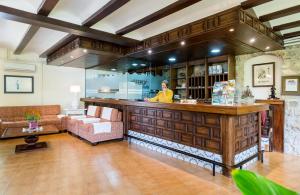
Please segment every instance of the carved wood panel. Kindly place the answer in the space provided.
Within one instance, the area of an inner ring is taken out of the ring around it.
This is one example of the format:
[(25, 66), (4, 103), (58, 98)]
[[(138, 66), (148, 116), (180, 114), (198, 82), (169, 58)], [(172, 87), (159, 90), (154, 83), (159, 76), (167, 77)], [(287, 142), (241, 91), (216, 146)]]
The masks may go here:
[(220, 115), (216, 114), (209, 114), (192, 112), (150, 108), (133, 106), (129, 106), (128, 109), (129, 121), (128, 121), (130, 130), (139, 132), (158, 137), (164, 139), (169, 140), (186, 145), (202, 149), (220, 154), (222, 154), (221, 133), (220, 119)]
[(235, 153), (238, 153), (258, 144), (259, 124), (258, 116), (255, 112), (254, 114), (243, 115), (235, 117)]

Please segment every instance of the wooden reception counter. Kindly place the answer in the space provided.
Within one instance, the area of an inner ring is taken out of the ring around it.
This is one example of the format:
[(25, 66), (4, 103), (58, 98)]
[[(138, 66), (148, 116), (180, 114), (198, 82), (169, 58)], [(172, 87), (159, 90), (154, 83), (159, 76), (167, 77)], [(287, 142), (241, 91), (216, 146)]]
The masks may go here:
[(124, 130), (125, 135), (163, 147), (164, 140), (167, 140), (165, 147), (181, 153), (181, 148), (183, 154), (198, 158), (197, 157), (199, 153), (199, 159), (212, 164), (215, 171), (215, 166), (221, 167), (223, 174), (228, 175), (233, 168), (240, 167), (245, 163), (256, 157), (260, 158), (261, 118), (260, 112), (270, 109), (268, 104), (259, 103), (251, 105), (219, 106), (208, 104), (152, 103), (126, 100), (104, 99), (94, 99), (84, 98), (80, 100), (84, 102), (86, 106), (91, 105), (96, 105), (117, 108), (123, 112)]

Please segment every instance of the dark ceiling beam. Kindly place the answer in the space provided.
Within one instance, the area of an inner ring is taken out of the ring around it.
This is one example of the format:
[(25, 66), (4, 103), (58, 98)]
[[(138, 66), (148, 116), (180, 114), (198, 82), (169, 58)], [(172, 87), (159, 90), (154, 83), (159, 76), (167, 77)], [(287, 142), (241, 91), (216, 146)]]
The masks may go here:
[(137, 21), (121, 29), (116, 32), (117, 35), (123, 35), (133, 31), (142, 27), (158, 20), (176, 12), (194, 4), (202, 0), (179, 0), (169, 5), (162, 9)]
[(264, 22), (272, 20), (283, 17), (294, 14), (299, 13), (300, 13), (300, 5), (292, 7), (286, 9), (277, 11), (269, 14), (264, 15), (259, 17), (259, 20), (262, 22)]
[(42, 16), (35, 14), (12, 8), (0, 5), (0, 18), (33, 25), (50, 29), (64, 32), (72, 34), (79, 36), (82, 36), (108, 42), (114, 43), (120, 45), (126, 46), (130, 46), (135, 45), (138, 41), (128, 38), (119, 36), (109, 33), (102, 31), (97, 30), (71, 23), (44, 16)]
[(18, 45), (14, 52), (14, 54), (16, 54), (17, 55), (22, 53), (22, 52), (28, 44), (39, 29), (39, 27), (35, 26), (29, 26), (29, 27), (26, 32), (21, 41)]
[(94, 25), (101, 20), (115, 11), (124, 5), (128, 2), (130, 1), (128, 0), (111, 0), (96, 12), (83, 22), (82, 25), (85, 26), (90, 27)]
[[(82, 23), (83, 26), (90, 27), (94, 25), (98, 22), (124, 5), (128, 2), (130, 1), (128, 0), (111, 0), (91, 16)], [(40, 55), (41, 58), (45, 58), (46, 57), (58, 49), (64, 46), (68, 43), (74, 40), (77, 36), (69, 34), (51, 47), (45, 51)]]
[(243, 2), (242, 1), (241, 6), (244, 10), (252, 8), (265, 3), (270, 2), (273, 0), (248, 0)]
[[(24, 49), (36, 33), (38, 31), (39, 27), (37, 26), (30, 26), (28, 30), (27, 31), (19, 44), (14, 52), (14, 54), (20, 54)], [(38, 10), (37, 14), (45, 16), (48, 16), (50, 13), (54, 8), (58, 2), (60, 0), (44, 0), (41, 4)]]
[(77, 36), (72, 34), (69, 34), (67, 35), (59, 41), (45, 51), (41, 54), (40, 55), (39, 57), (44, 58), (45, 58), (49, 55), (56, 51), (58, 49), (66, 45), (70, 42), (77, 38)]
[(43, 1), (40, 6), (38, 10), (37, 14), (45, 16), (48, 16), (50, 13), (54, 8), (58, 2), (60, 0), (43, 0)]
[(283, 35), (284, 39), (287, 39), (297, 37), (299, 36), (300, 38), (300, 31), (296, 31), (296, 32), (287, 33)]
[(277, 32), (278, 31), (284, 30), (297, 27), (300, 27), (300, 20), (297, 21), (288, 23), (276, 26), (273, 27), (273, 30)]

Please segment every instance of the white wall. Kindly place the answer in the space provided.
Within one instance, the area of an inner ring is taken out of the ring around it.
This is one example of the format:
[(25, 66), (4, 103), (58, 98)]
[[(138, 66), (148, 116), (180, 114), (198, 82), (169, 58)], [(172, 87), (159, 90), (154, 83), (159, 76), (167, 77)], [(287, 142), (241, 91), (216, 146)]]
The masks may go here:
[(259, 53), (244, 55), (236, 56), (236, 66), (237, 82), (241, 84), (245, 87), (249, 85), (256, 99), (267, 99), (270, 93), (270, 88), (252, 88), (252, 72), (251, 67), (253, 64), (271, 62), (275, 62), (275, 67), (276, 71), (275, 78), (275, 84), (277, 96), (285, 101), (285, 118), (284, 141), (284, 152), (292, 154), (300, 155), (300, 96), (281, 95), (281, 76), (296, 75), (300, 75), (300, 45), (296, 45), (292, 46), (288, 46), (283, 50), (272, 51), (264, 53)]
[[(60, 104), (63, 108), (70, 107), (71, 102), (73, 98), (73, 94), (69, 90), (70, 85), (81, 85), (81, 92), (79, 97), (84, 97), (85, 91), (85, 71), (84, 69), (65, 67), (61, 67), (46, 65), (44, 60), (39, 58), (38, 55), (34, 54), (13, 55), (10, 51), (0, 48), (0, 106), (7, 106), (30, 105), (37, 105), (56, 104)], [(19, 75), (34, 76), (34, 94), (4, 94), (4, 75)], [(34, 73), (4, 71), (4, 65), (7, 61), (24, 64), (35, 64), (37, 68), (36, 72)]]
[(251, 58), (245, 62), (244, 67), (244, 86), (249, 86), (255, 97), (255, 99), (266, 99), (269, 97), (270, 93), (270, 87), (257, 87), (253, 88), (252, 85), (252, 68), (253, 64), (260, 64), (264, 63), (275, 62), (275, 79), (275, 87), (277, 90), (277, 95), (281, 95), (279, 94), (281, 87), (281, 77), (281, 68), (283, 64), (283, 59), (280, 57), (273, 55), (262, 55), (255, 57)]

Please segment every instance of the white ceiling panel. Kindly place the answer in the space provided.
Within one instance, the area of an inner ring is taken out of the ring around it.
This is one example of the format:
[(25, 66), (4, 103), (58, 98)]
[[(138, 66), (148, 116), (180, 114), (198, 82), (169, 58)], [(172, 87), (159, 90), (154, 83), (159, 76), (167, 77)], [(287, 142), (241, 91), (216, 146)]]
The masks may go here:
[(29, 27), (29, 25), (12, 21), (6, 20), (0, 18), (0, 47), (3, 48), (7, 48), (13, 50), (15, 50), (21, 40)]
[(177, 1), (175, 0), (147, 0), (149, 1), (141, 0), (131, 0), (120, 8), (93, 26), (92, 28), (112, 33), (114, 33), (118, 30), (143, 18), (169, 5)]
[(0, 5), (6, 6), (17, 9), (33, 13), (37, 13), (37, 11), (41, 4), (43, 0), (0, 0)]
[(141, 40), (161, 33), (175, 28), (195, 21), (217, 13), (233, 7), (238, 5), (245, 0), (203, 0), (182, 10), (172, 14), (157, 21), (143, 27), (127, 34), (124, 36), (131, 38)]
[(300, 31), (300, 27), (294, 27), (296, 28), (292, 28), (285, 30), (280, 31), (282, 32), (282, 34), (290, 33), (293, 32)]
[(77, 24), (82, 24), (82, 22), (88, 18), (102, 7), (107, 3), (110, 1), (108, 0), (60, 0), (58, 3), (49, 15), (49, 17)]
[(283, 17), (273, 20), (269, 21), (269, 23), (270, 23), (272, 27), (279, 25), (288, 23), (292, 22), (297, 21), (300, 19), (300, 13), (296, 14), (294, 14), (287, 16)]
[(24, 52), (33, 52), (39, 54), (43, 53), (45, 51), (56, 43), (67, 35), (68, 35), (68, 33), (57, 31), (45, 28), (40, 28), (33, 38), (31, 40), (27, 46), (24, 50)]
[(281, 10), (298, 5), (300, 5), (300, 0), (273, 0), (273, 1), (257, 6), (253, 8), (255, 12), (258, 17), (274, 12)]
[[(258, 17), (271, 13), (281, 10), (282, 10), (299, 5), (300, 5), (300, 0), (273, 0), (273, 1), (266, 3), (256, 7), (253, 8), (255, 12)], [(268, 22), (271, 26), (272, 27), (292, 22), (297, 21), (300, 19), (300, 13), (296, 13), (298, 14), (293, 14), (288, 16), (282, 17), (272, 20), (268, 21)], [(291, 33), (292, 32), (299, 31), (300, 27), (296, 27), (298, 28), (293, 28), (285, 30), (280, 31), (281, 34)], [(287, 42), (292, 42), (292, 44), (296, 44), (299, 43), (299, 39), (295, 38), (297, 39), (295, 39), (291, 41), (285, 41), (285, 46)]]

